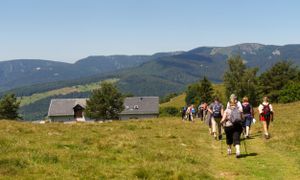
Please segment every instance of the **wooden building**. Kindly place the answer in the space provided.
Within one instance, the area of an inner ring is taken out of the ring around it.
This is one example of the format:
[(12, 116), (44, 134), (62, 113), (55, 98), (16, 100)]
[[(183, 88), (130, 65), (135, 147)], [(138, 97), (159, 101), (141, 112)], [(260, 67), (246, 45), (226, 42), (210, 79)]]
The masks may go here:
[[(92, 120), (85, 115), (86, 100), (88, 99), (82, 98), (76, 99), (53, 99), (51, 100), (48, 112), (48, 117), (51, 122), (62, 122), (83, 121), (90, 121)], [(119, 114), (119, 120), (138, 119), (153, 118), (157, 118), (159, 114), (159, 97), (129, 97), (124, 99), (124, 105), (125, 109)]]

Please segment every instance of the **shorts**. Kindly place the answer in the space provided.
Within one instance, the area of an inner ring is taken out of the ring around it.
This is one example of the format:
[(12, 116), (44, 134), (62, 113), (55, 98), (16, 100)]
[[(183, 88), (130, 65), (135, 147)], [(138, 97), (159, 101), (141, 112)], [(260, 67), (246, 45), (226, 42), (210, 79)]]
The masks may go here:
[(260, 115), (260, 121), (270, 121), (270, 117), (271, 116), (267, 117)]
[(250, 127), (252, 123), (252, 118), (253, 120), (252, 116), (246, 116), (244, 119), (244, 127), (249, 126)]

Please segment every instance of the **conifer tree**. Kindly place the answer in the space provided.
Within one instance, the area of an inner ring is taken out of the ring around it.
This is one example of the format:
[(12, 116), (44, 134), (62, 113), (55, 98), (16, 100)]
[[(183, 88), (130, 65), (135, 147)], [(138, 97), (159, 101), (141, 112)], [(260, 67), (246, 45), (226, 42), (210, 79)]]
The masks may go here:
[(199, 88), (200, 101), (203, 102), (209, 103), (213, 101), (213, 97), (214, 91), (212, 85), (212, 84), (204, 75), (204, 77), (200, 82), (200, 90)]
[(114, 84), (106, 82), (102, 82), (104, 83), (101, 83), (101, 88), (98, 89), (93, 91), (90, 98), (87, 102), (86, 112), (89, 117), (97, 119), (102, 119), (106, 120), (111, 119), (118, 119), (120, 111), (121, 112), (124, 108), (124, 104), (123, 106), (124, 99), (123, 95), (119, 92), (117, 88)]
[(205, 77), (201, 80), (202, 81), (189, 85), (187, 90), (186, 91), (186, 96), (185, 100), (187, 105), (192, 104), (198, 105), (202, 102), (206, 102), (208, 103), (212, 101), (213, 99), (214, 90), (213, 90), (211, 82)]
[(298, 68), (295, 65), (293, 68), (293, 63), (289, 61), (281, 61), (276, 63), (270, 68), (260, 75), (259, 79), (260, 89), (260, 93), (269, 97), (271, 101), (276, 102), (278, 102), (281, 89), (290, 82), (298, 80), (299, 72)]
[(200, 84), (198, 83), (193, 83), (195, 84), (190, 84), (187, 89), (186, 92), (186, 94), (185, 101), (187, 105), (194, 104), (199, 104), (200, 102), (200, 94), (199, 96), (200, 88)]
[(256, 75), (259, 69), (255, 68), (247, 68), (244, 61), (241, 56), (237, 55), (239, 56), (233, 56), (229, 58), (227, 62), (229, 67), (227, 71), (225, 72), (224, 77), (224, 83), (226, 90), (225, 94), (226, 94), (227, 99), (230, 95), (231, 94), (235, 94), (240, 99), (246, 96), (248, 97), (250, 102), (254, 105), (256, 105), (259, 98), (258, 97), (258, 81)]
[(243, 96), (245, 93), (243, 87), (242, 89), (243, 80), (243, 76), (246, 69), (246, 67), (241, 56), (233, 56), (229, 58), (227, 62), (229, 67), (227, 71), (225, 72), (224, 77), (224, 83), (226, 90), (226, 96), (228, 97), (233, 93), (237, 95), (239, 97)]
[(19, 108), (20, 104), (20, 102), (19, 102), (14, 94), (6, 94), (0, 101), (0, 119), (16, 120), (20, 118), (19, 114), (18, 113)]

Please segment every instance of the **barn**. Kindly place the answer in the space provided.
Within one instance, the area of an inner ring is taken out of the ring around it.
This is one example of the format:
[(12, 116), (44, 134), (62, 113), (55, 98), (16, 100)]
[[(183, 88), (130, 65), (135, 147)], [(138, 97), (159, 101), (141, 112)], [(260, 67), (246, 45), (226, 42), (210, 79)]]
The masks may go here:
[(125, 109), (119, 114), (120, 120), (135, 119), (155, 118), (157, 118), (159, 114), (159, 97), (153, 97), (148, 96), (144, 97), (131, 97), (125, 98), (124, 103), (124, 105)]
[[(81, 122), (87, 121), (91, 121), (91, 119), (85, 115), (86, 102), (87, 98), (76, 98), (74, 99), (52, 99), (50, 103), (48, 113), (48, 117), (51, 122), (62, 122), (83, 121)], [(146, 96), (142, 97), (128, 97), (124, 99), (124, 109), (119, 115), (120, 120), (136, 119), (153, 118), (157, 118), (159, 114), (159, 97), (153, 97)]]
[(51, 100), (48, 112), (48, 117), (51, 122), (61, 122), (80, 121), (85, 121), (90, 120), (89, 118), (85, 116), (84, 112), (86, 105), (86, 98), (78, 98), (76, 99), (53, 99)]

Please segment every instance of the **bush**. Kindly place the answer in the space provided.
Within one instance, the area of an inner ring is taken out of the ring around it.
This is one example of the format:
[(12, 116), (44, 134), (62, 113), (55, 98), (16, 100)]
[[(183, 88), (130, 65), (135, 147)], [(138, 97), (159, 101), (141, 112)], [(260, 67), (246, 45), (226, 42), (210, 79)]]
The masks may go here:
[(168, 107), (161, 107), (160, 109), (160, 113), (159, 111), (160, 116), (179, 116), (180, 112), (178, 108), (170, 106)]
[(298, 101), (300, 100), (300, 83), (290, 82), (292, 83), (287, 84), (279, 93), (279, 102), (284, 103), (286, 103)]
[(213, 100), (213, 96), (214, 92), (211, 82), (204, 76), (204, 78), (199, 82), (189, 85), (187, 90), (186, 91), (186, 96), (185, 101), (187, 105), (193, 104), (197, 106), (202, 102), (210, 102)]
[[(289, 61), (280, 61), (275, 64), (269, 69), (262, 73), (260, 77), (259, 76), (260, 88), (262, 94), (268, 96), (272, 102), (280, 102), (279, 97), (282, 89), (284, 88), (288, 91), (290, 91), (291, 90), (287, 90), (291, 88), (293, 89), (292, 86), (287, 87), (287, 83), (293, 81), (291, 82), (296, 82), (297, 80), (297, 76), (299, 72), (299, 69), (293, 65), (293, 63)], [(281, 99), (286, 102), (290, 101), (294, 101), (292, 97), (284, 95), (283, 99), (285, 100)], [(284, 91), (283, 94), (285, 93)]]
[(163, 103), (168, 102), (173, 98), (179, 95), (176, 93), (171, 93), (169, 94), (164, 97), (160, 99), (160, 103)]

